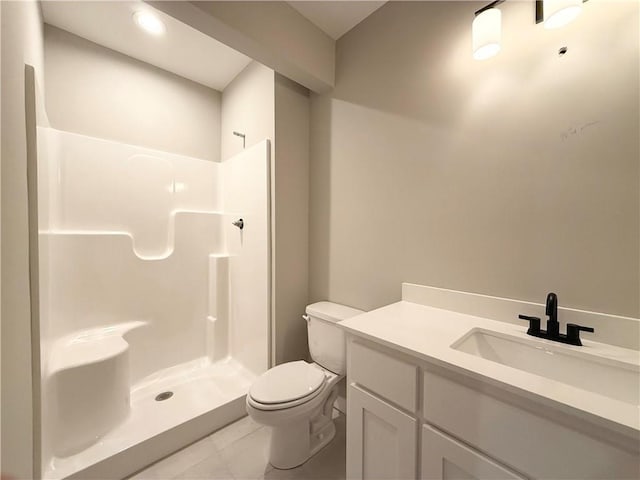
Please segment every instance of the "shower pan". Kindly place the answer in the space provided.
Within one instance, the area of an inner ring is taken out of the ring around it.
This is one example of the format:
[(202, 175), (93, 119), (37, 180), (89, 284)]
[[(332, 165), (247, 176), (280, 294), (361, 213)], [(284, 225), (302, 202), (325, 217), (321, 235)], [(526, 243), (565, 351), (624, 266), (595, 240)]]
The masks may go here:
[(253, 379), (269, 367), (269, 143), (268, 139), (221, 163), (217, 163), (52, 129), (38, 127), (38, 189), (42, 411), (42, 469), (44, 478), (124, 477), (180, 447), (244, 415), (244, 397)]

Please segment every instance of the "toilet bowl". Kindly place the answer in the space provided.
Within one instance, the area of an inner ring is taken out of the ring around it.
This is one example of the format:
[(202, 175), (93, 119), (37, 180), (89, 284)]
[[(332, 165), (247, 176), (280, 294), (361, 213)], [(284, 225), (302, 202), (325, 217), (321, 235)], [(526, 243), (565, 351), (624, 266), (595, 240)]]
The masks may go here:
[(333, 404), (337, 396), (336, 383), (344, 377), (324, 369), (316, 364), (299, 361), (286, 363), (269, 370), (270, 379), (277, 383), (280, 378), (283, 384), (289, 381), (288, 385), (279, 385), (282, 389), (274, 388), (256, 389), (254, 385), (247, 396), (247, 412), (256, 422), (271, 427), (270, 462), (275, 468), (288, 469), (299, 466), (333, 439), (336, 430), (332, 419)]
[(298, 467), (330, 442), (335, 437), (335, 427), (332, 417), (333, 406), (337, 397), (337, 383), (343, 378), (346, 370), (344, 333), (335, 323), (363, 312), (353, 308), (327, 302), (319, 302), (308, 306), (303, 317), (308, 323), (308, 334), (311, 357), (316, 362), (297, 361), (285, 363), (272, 368), (263, 374), (252, 384), (246, 399), (247, 412), (256, 422), (271, 427), (269, 462), (276, 468), (287, 469)]

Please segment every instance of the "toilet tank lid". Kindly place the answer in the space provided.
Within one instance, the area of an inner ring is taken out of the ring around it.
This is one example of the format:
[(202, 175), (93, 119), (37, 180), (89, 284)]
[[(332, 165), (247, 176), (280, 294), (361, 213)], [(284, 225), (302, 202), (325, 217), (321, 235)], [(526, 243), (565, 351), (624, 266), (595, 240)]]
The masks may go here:
[(322, 301), (306, 306), (306, 314), (313, 317), (332, 322), (338, 322), (366, 312), (365, 311), (342, 305), (326, 301)]

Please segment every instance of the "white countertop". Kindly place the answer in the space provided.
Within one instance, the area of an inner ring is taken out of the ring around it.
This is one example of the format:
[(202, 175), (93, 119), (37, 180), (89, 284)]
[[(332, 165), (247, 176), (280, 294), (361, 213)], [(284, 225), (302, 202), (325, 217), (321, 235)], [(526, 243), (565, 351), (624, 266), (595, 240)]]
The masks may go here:
[(615, 346), (584, 340), (582, 348), (536, 338), (526, 335), (527, 325), (521, 326), (405, 301), (401, 301), (338, 323), (349, 333), (378, 343), (425, 361), (442, 366), (576, 416), (623, 434), (637, 438), (640, 431), (640, 407), (594, 393), (450, 348), (450, 346), (474, 328), (479, 328), (567, 348), (630, 364), (637, 367), (640, 363), (640, 352)]

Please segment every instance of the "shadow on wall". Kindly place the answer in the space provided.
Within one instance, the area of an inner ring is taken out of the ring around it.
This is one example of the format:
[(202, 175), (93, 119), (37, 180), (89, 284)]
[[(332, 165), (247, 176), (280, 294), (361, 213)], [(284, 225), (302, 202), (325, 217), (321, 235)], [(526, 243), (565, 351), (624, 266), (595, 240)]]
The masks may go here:
[[(587, 5), (580, 19), (556, 33), (534, 24), (533, 3), (503, 4), (503, 51), (491, 60), (477, 62), (471, 56), (471, 21), (478, 4), (457, 2), (390, 2), (338, 41), (337, 86), (330, 95), (312, 97), (311, 300), (328, 299), (368, 310), (398, 300), (403, 281), (534, 301), (550, 290), (560, 291), (567, 306), (634, 316), (640, 314), (638, 164), (638, 5), (630, 3)], [(568, 54), (559, 58), (558, 47), (568, 46)]]
[[(309, 139), (310, 143), (311, 161), (309, 167), (310, 180), (309, 261), (310, 270), (309, 283), (309, 304), (329, 298), (330, 266), (328, 261), (331, 257), (330, 246), (331, 234), (330, 236), (332, 210), (331, 205), (331, 155), (332, 143), (331, 98), (327, 95), (321, 96), (311, 95), (310, 104), (312, 132)], [(320, 188), (313, 187), (320, 184)]]

